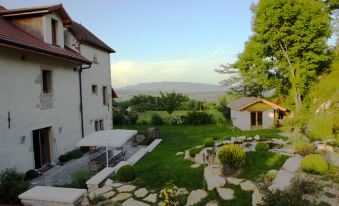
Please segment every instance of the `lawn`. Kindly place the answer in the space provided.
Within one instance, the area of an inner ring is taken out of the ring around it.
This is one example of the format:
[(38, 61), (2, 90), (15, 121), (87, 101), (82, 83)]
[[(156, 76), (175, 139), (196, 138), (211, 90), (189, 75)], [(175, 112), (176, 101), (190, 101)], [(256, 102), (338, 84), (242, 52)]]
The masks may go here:
[[(203, 176), (203, 167), (194, 169), (189, 166), (194, 163), (190, 161), (186, 160), (179, 156), (175, 156), (176, 152), (183, 151), (191, 147), (203, 144), (203, 142), (206, 137), (215, 136), (219, 138), (243, 135), (252, 136), (258, 134), (262, 137), (270, 138), (278, 136), (278, 129), (271, 129), (256, 131), (241, 131), (230, 128), (223, 129), (213, 124), (213, 125), (192, 126), (188, 125), (173, 126), (165, 125), (158, 127), (163, 141), (155, 150), (147, 155), (135, 165), (137, 173), (137, 180), (135, 184), (142, 187), (159, 190), (166, 184), (164, 183), (171, 181), (179, 187), (184, 187), (190, 190), (196, 189), (204, 187)], [(257, 156), (252, 154), (248, 157), (249, 163), (245, 168), (243, 175), (249, 177), (256, 173), (256, 175), (260, 175), (259, 173), (265, 172), (270, 167), (265, 167), (257, 166), (260, 168), (255, 170), (257, 172), (246, 171), (251, 170), (259, 163), (249, 158), (254, 158)], [(130, 125), (128, 126), (122, 126), (119, 128), (134, 128), (142, 131), (150, 125)], [(260, 158), (264, 161), (271, 158), (270, 157)], [(272, 153), (268, 153), (269, 157)]]

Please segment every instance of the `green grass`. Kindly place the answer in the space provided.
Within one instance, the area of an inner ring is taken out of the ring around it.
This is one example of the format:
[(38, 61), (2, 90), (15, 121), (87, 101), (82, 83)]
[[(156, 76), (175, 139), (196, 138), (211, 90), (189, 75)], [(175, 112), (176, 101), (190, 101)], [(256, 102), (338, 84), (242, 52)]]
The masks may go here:
[[(155, 113), (159, 114), (164, 120), (168, 119), (170, 115), (165, 111), (147, 111), (143, 113), (138, 114), (140, 115), (139, 116), (137, 123), (141, 123), (141, 122), (145, 121), (149, 123), (151, 119), (152, 114)], [(223, 114), (216, 110), (203, 110), (206, 112), (213, 115), (214, 122), (221, 118), (224, 119)], [(188, 111), (175, 111), (171, 114), (174, 115), (186, 115)]]
[[(166, 182), (173, 181), (173, 183), (179, 187), (184, 187), (190, 190), (201, 188), (203, 188), (203, 168), (201, 167), (196, 169), (189, 167), (194, 163), (183, 159), (182, 156), (175, 156), (176, 152), (183, 151), (197, 145), (202, 145), (206, 137), (214, 136), (219, 138), (243, 135), (252, 136), (258, 134), (262, 137), (270, 138), (279, 136), (277, 134), (278, 130), (274, 129), (255, 131), (239, 131), (230, 127), (223, 129), (215, 125), (204, 125), (198, 126), (184, 125), (176, 126), (164, 125), (158, 127), (160, 131), (160, 135), (163, 140), (161, 144), (152, 152), (147, 155), (134, 166), (137, 172), (137, 179), (135, 184), (142, 187), (159, 190), (164, 186)], [(151, 126), (148, 125), (132, 125), (127, 126), (120, 126), (120, 128), (131, 128), (143, 131), (146, 128)]]
[(239, 177), (255, 181), (260, 181), (265, 175), (268, 171), (272, 169), (276, 169), (279, 170), (282, 166), (288, 157), (288, 156), (283, 155), (275, 153), (264, 151), (260, 151), (262, 152), (247, 152), (246, 155), (246, 163), (244, 167), (242, 172), (240, 173)]

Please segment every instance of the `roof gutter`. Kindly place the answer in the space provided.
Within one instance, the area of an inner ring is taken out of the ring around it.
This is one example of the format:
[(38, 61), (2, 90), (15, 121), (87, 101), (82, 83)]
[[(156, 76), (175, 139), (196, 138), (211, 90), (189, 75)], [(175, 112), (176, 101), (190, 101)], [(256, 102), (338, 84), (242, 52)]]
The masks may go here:
[(81, 74), (83, 70), (92, 68), (90, 63), (87, 67), (82, 67), (82, 65), (80, 65), (79, 74), (79, 84), (80, 100), (80, 107), (81, 123), (81, 127), (82, 139), (84, 136), (84, 122), (83, 107), (83, 103), (82, 86), (82, 78)]

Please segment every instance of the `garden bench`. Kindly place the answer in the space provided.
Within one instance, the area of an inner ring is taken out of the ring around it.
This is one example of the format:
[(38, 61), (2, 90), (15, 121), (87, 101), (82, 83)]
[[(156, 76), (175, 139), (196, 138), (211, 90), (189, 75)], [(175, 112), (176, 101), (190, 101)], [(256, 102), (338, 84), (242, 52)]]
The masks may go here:
[(86, 190), (84, 189), (77, 189), (69, 188), (55, 187), (41, 186), (37, 186), (19, 195), (19, 200), (20, 198), (23, 205), (46, 206), (44, 205), (53, 206), (80, 206), (86, 195)]

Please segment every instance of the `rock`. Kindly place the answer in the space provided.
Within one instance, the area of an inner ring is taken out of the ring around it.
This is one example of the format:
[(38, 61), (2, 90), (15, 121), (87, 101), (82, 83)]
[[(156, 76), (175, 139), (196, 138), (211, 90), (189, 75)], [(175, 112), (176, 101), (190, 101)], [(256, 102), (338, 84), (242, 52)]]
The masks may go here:
[(226, 180), (227, 182), (234, 185), (239, 185), (242, 181), (243, 183), (244, 179), (240, 179), (231, 177), (227, 177)]
[(217, 188), (217, 192), (218, 192), (220, 197), (225, 200), (230, 200), (234, 199), (234, 191), (232, 189), (226, 188)]
[(215, 142), (214, 145), (215, 147), (219, 147), (223, 145), (223, 143), (221, 142)]
[(252, 206), (256, 206), (263, 203), (263, 195), (259, 192), (258, 188), (257, 190), (256, 188), (252, 194)]
[(224, 139), (223, 144), (233, 144), (235, 142), (232, 140), (225, 140)]
[(218, 202), (214, 201), (211, 201), (209, 202), (204, 206), (218, 206)]
[(334, 206), (338, 206), (338, 200), (335, 198), (330, 198), (325, 195), (322, 195), (318, 200), (319, 203), (322, 202), (328, 203), (329, 205)]
[(108, 199), (114, 196), (115, 194), (115, 192), (113, 191), (111, 191), (102, 195), (107, 199)]
[(258, 188), (256, 186), (252, 181), (249, 180), (246, 180), (246, 181), (241, 183), (240, 186), (242, 190), (247, 191), (253, 191)]
[(328, 163), (336, 166), (339, 166), (339, 154), (334, 152), (326, 152), (324, 155), (325, 158)]
[(260, 140), (260, 136), (259, 135), (255, 135), (254, 138), (254, 140), (259, 141)]
[(182, 155), (184, 155), (184, 152), (177, 152), (176, 154), (177, 156)]
[(231, 137), (231, 142), (234, 142), (232, 143), (237, 142), (238, 142), (238, 138), (236, 137)]
[(145, 197), (148, 193), (147, 189), (143, 188), (142, 188), (138, 189), (138, 190), (134, 192), (134, 195), (139, 198), (141, 198)]
[(175, 196), (179, 196), (189, 194), (188, 190), (185, 188), (178, 188), (177, 192), (176, 192)]
[(129, 198), (129, 199), (125, 201), (122, 205), (123, 206), (148, 206), (150, 205), (143, 202), (132, 199), (134, 198)]
[(120, 183), (111, 183), (110, 187), (111, 186), (116, 188), (119, 187), (120, 187), (124, 184)]
[(187, 149), (185, 152), (184, 159), (191, 159), (190, 154), (189, 156), (189, 151)]
[(119, 202), (123, 201), (131, 197), (132, 195), (129, 193), (120, 193), (118, 194), (110, 200), (113, 200), (111, 201)]
[(297, 172), (300, 168), (302, 157), (299, 155), (295, 155), (297, 156), (291, 157), (285, 161), (284, 165), (282, 166), (282, 170), (283, 169), (289, 172), (293, 173)]
[(112, 187), (113, 181), (111, 179), (107, 179), (105, 183), (105, 186), (109, 186)]
[(208, 189), (208, 190), (212, 190), (215, 188), (221, 187), (225, 185), (225, 179), (221, 177), (221, 166), (217, 166), (215, 165), (211, 166), (211, 165), (206, 167), (205, 166), (204, 173), (204, 177), (206, 181)]
[(254, 139), (251, 137), (247, 137), (246, 141), (247, 140), (248, 141), (252, 141)]
[(332, 152), (333, 154), (334, 150), (333, 146), (328, 145), (324, 144), (319, 144), (316, 148), (316, 152)]
[(241, 142), (247, 141), (246, 140), (246, 136), (240, 136), (239, 138), (238, 136), (238, 141)]
[(135, 190), (136, 186), (132, 185), (124, 185), (116, 189), (120, 192), (131, 192)]
[(153, 203), (156, 203), (158, 196), (157, 194), (150, 194), (145, 198), (142, 200)]
[(193, 168), (197, 168), (200, 167), (201, 164), (197, 163), (193, 164), (189, 167)]
[(200, 201), (206, 197), (207, 197), (207, 192), (203, 190), (199, 189), (197, 190), (193, 190), (190, 194), (187, 199), (187, 204), (185, 205), (190, 206), (191, 206), (196, 204), (200, 202)]
[(273, 181), (273, 183), (269, 188), (270, 191), (280, 190), (282, 191), (288, 189), (291, 185), (291, 181), (294, 176), (295, 176), (294, 173), (289, 172), (284, 170), (280, 170), (277, 175), (276, 177)]

